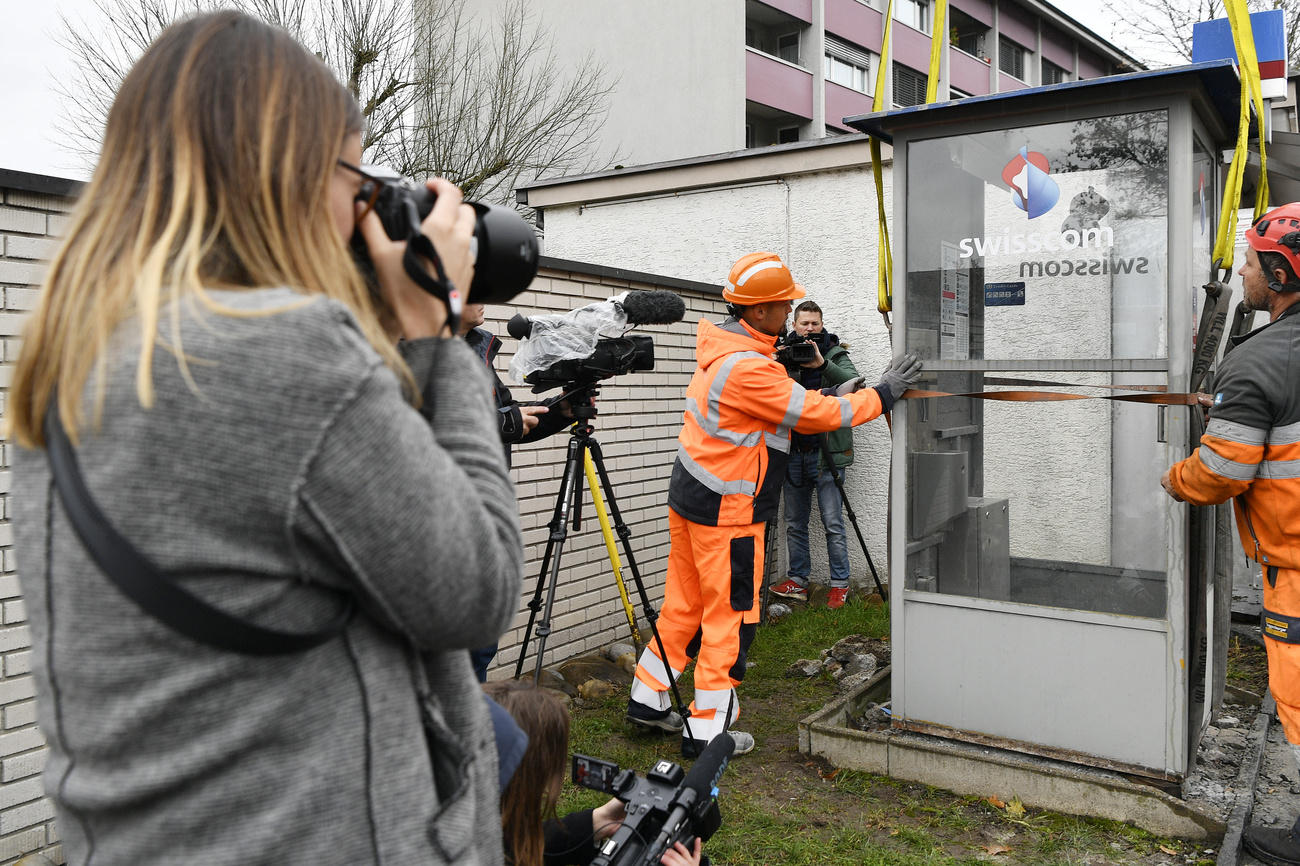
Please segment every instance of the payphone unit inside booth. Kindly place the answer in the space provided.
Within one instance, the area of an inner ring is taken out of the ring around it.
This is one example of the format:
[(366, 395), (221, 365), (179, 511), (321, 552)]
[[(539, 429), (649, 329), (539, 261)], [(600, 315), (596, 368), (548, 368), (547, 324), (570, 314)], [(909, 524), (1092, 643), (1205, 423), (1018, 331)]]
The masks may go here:
[[(892, 711), (895, 727), (1174, 780), (1182, 778), (1213, 703), (1215, 642), (1225, 647), (1226, 617), (1216, 619), (1209, 536), (1193, 529), (1191, 508), (1168, 499), (1158, 482), (1164, 470), (1194, 448), (1189, 408), (1111, 401), (1003, 402), (953, 395), (903, 401), (894, 411), (890, 574), (893, 641)], [(1237, 121), (1239, 83), (1232, 65), (1222, 61), (908, 108), (846, 121), (893, 145), (894, 351), (918, 351), (928, 372), (917, 387), (960, 395), (1010, 389), (1039, 389), (1100, 397), (1159, 388), (1187, 391), (1203, 283), (1208, 281), (1220, 199), (1219, 155)]]

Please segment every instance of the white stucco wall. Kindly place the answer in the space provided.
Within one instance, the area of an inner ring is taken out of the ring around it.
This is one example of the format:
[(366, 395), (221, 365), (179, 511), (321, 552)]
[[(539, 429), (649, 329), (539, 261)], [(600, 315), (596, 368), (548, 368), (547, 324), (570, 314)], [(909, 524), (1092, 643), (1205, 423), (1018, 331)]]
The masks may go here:
[[(560, 70), (572, 69), (588, 53), (604, 66), (612, 88), (607, 119), (591, 133), (598, 139), (597, 153), (624, 165), (636, 165), (741, 149), (744, 145), (745, 84), (744, 51), (745, 4), (739, 0), (672, 0), (611, 4), (602, 0), (527, 0), (528, 10), (548, 29)], [(466, 9), (488, 21), (508, 0), (474, 0)]]
[[(847, 343), (854, 365), (873, 382), (888, 363), (891, 353), (888, 333), (877, 310), (875, 192), (869, 169), (859, 167), (847, 170), (828, 171), (730, 188), (689, 192), (632, 201), (549, 208), (545, 215), (544, 252), (551, 256), (721, 284), (735, 260), (749, 251), (770, 250), (779, 253), (824, 312), (825, 325)], [(872, 558), (885, 581), (887, 501), (890, 438), (883, 420), (855, 428), (855, 460), (846, 485)], [(810, 520), (813, 580), (828, 581), (824, 540), (818, 518)], [(854, 582), (870, 583), (870, 573), (851, 527), (847, 527)], [(886, 205), (892, 207), (886, 171)]]

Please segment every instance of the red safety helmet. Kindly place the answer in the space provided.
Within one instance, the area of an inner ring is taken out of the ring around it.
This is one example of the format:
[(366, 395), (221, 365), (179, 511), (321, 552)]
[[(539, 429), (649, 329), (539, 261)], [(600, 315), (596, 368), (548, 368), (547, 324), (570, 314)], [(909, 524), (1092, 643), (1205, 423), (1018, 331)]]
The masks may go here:
[(784, 300), (794, 300), (805, 296), (804, 288), (794, 281), (792, 274), (777, 254), (768, 252), (755, 252), (743, 256), (733, 265), (722, 293), (724, 300), (742, 306), (749, 306)]
[[(1258, 253), (1267, 252), (1280, 254), (1291, 267), (1293, 273), (1300, 277), (1300, 203), (1290, 203), (1273, 209), (1256, 220), (1245, 232), (1245, 239), (1248, 245)], [(1269, 287), (1275, 291), (1300, 291), (1300, 286), (1294, 283), (1282, 284), (1277, 282), (1271, 272), (1267, 273)]]

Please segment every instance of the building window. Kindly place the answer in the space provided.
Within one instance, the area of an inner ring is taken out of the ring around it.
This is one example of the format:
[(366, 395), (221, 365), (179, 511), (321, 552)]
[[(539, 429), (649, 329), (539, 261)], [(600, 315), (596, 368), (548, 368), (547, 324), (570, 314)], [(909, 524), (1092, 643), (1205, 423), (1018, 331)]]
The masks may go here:
[(800, 65), (799, 38), (799, 34), (797, 33), (790, 33), (779, 36), (777, 42), (777, 56), (781, 59), (796, 65)]
[(930, 33), (931, 27), (930, 0), (895, 0), (895, 19), (924, 33)]
[(1058, 84), (1069, 80), (1069, 75), (1065, 69), (1045, 59), (1041, 63), (1041, 85), (1048, 85)]
[(791, 143), (799, 141), (799, 127), (794, 126), (790, 127), (785, 127), (778, 130), (778, 144), (784, 144)]
[(754, 131), (752, 126), (748, 122), (745, 126), (745, 131), (744, 148), (749, 149), (754, 147)]
[(1025, 81), (1025, 60), (1026, 50), (1017, 44), (1003, 37), (999, 37), (999, 67), (1001, 71), (1021, 81)]
[(972, 94), (950, 86), (949, 91), (949, 100), (953, 101), (970, 97)]
[(873, 55), (867, 50), (827, 35), (825, 39), (825, 51), (823, 67), (824, 79), (865, 94), (871, 94), (870, 72), (873, 65)]
[(927, 77), (921, 73), (895, 62), (893, 66), (893, 101), (895, 106), (902, 107), (925, 104)]
[(987, 25), (964, 12), (950, 5), (948, 10), (949, 22), (949, 42), (961, 51), (984, 60), (988, 60), (988, 36), (991, 30)]

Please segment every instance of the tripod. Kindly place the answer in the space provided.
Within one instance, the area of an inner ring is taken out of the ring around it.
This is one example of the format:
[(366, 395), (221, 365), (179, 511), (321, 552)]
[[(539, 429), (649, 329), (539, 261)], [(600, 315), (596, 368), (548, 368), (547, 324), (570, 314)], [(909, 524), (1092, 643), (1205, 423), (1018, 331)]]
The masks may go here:
[(837, 489), (846, 515), (854, 530), (858, 541), (865, 556), (878, 592), (883, 602), (889, 602), (867, 547), (854, 512), (846, 494), (842, 477), (835, 465), (827, 434), (822, 433), (817, 437), (822, 457)]
[[(561, 561), (570, 515), (575, 533), (581, 529), (582, 471), (586, 474), (599, 520), (605, 535), (607, 552), (628, 614), (634, 639), (639, 645), (640, 637), (621, 577), (619, 560), (610, 533), (610, 521), (620, 540), (645, 617), (660, 655), (667, 667), (667, 654), (655, 624), (658, 616), (649, 599), (630, 545), (631, 532), (623, 520), (606, 470), (601, 446), (594, 436), (595, 403), (598, 387), (594, 384), (570, 385), (567, 395), (575, 421), (570, 433), (564, 470), (551, 521), (548, 525), (549, 533), (533, 596), (527, 606), (530, 612), (516, 665), (515, 678), (521, 677), (531, 637), (536, 623), (537, 650), (533, 679), (539, 683), (547, 638), (551, 632), (551, 616), (557, 588)], [(669, 685), (673, 706), (686, 723), (685, 736), (690, 737), (688, 715), (674, 680)], [(610, 510), (608, 516), (603, 505), (607, 502)], [(596, 486), (596, 475), (599, 479), (600, 490)]]

